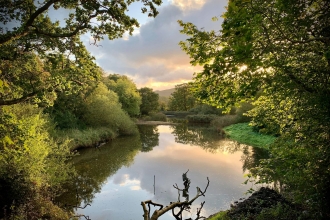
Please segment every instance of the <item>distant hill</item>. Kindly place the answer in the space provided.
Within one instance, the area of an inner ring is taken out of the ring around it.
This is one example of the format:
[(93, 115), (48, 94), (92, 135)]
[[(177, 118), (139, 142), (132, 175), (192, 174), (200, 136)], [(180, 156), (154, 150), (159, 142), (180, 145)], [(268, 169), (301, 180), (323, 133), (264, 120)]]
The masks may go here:
[(170, 97), (170, 96), (175, 90), (175, 88), (171, 88), (173, 89), (162, 90), (158, 90), (154, 91), (155, 93), (159, 94), (160, 97), (168, 97), (166, 98)]

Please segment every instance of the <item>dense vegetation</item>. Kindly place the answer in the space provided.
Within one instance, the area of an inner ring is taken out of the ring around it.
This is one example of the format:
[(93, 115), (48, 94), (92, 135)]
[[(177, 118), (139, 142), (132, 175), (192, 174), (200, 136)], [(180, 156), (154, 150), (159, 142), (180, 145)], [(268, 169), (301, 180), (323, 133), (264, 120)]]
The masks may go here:
[[(132, 33), (135, 27), (139, 26), (137, 20), (127, 15), (128, 6), (135, 1), (68, 1), (51, 0), (42, 2), (32, 1), (2, 1), (0, 7), (0, 163), (0, 218), (15, 219), (69, 219), (72, 215), (53, 203), (53, 199), (61, 193), (61, 185), (76, 175), (68, 161), (72, 155), (70, 150), (78, 146), (93, 145), (121, 134), (131, 134), (136, 132), (136, 127), (129, 116), (139, 115), (140, 96), (134, 83), (126, 77), (114, 75), (105, 78), (103, 73), (80, 40), (80, 35), (88, 33), (93, 37), (95, 45), (106, 34), (110, 40), (121, 37), (126, 32)], [(158, 14), (156, 6), (161, 4), (161, 0), (142, 0), (142, 12), (153, 18)], [(62, 10), (68, 13), (65, 22), (50, 19), (50, 11)], [(98, 22), (93, 22), (96, 17)]]
[(142, 115), (147, 115), (158, 111), (160, 106), (159, 99), (159, 95), (152, 90), (153, 89), (146, 87), (142, 87), (144, 88), (140, 88), (138, 91), (142, 99), (140, 107), (140, 111)]
[[(80, 40), (80, 35), (88, 33), (93, 37), (95, 45), (106, 34), (110, 40), (120, 37), (126, 32), (132, 33), (138, 25), (137, 20), (126, 15), (127, 6), (135, 1), (68, 1), (51, 0), (40, 3), (33, 1), (8, 1), (1, 4), (0, 22), (4, 25), (16, 23), (16, 27), (0, 27), (0, 206), (0, 217), (31, 219), (35, 218), (68, 219), (70, 215), (52, 202), (54, 197), (60, 194), (61, 185), (76, 174), (68, 162), (72, 155), (70, 149), (80, 146), (96, 145), (120, 135), (134, 134), (136, 128), (131, 118), (142, 114), (152, 114), (157, 119), (165, 116), (155, 114), (157, 96), (149, 89), (138, 90), (130, 78), (113, 74), (106, 77)], [(298, 1), (276, 0), (229, 0), (227, 10), (222, 17), (224, 21), (220, 32), (199, 30), (194, 24), (179, 21), (183, 33), (191, 37), (180, 46), (190, 55), (192, 65), (203, 65), (203, 71), (196, 74), (193, 83), (178, 85), (170, 98), (168, 110), (189, 111), (196, 116), (189, 116), (192, 122), (207, 122), (219, 128), (238, 122), (249, 121), (255, 131), (279, 137), (269, 147), (269, 158), (263, 159), (251, 173), (250, 177), (264, 183), (279, 181), (284, 188), (281, 192), (290, 200), (299, 203), (309, 211), (315, 219), (329, 219), (330, 175), (330, 27), (330, 2), (326, 0), (302, 0)], [(51, 20), (48, 14), (49, 10), (68, 10), (68, 18), (64, 24)], [(161, 0), (142, 0), (145, 7), (141, 10), (151, 16), (157, 16), (156, 5), (160, 5)], [(99, 18), (98, 24), (90, 20)]]
[(193, 87), (196, 95), (205, 102), (225, 109), (242, 101), (253, 102), (254, 108), (247, 114), (252, 118), (251, 125), (261, 132), (277, 135), (278, 139), (269, 149), (271, 157), (263, 160), (254, 173), (258, 179), (268, 183), (276, 180), (280, 181), (285, 188), (282, 192), (292, 200), (302, 204), (314, 213), (314, 219), (329, 219), (330, 173), (329, 161), (330, 149), (330, 86), (329, 82), (330, 70), (330, 42), (329, 38), (330, 2), (326, 0), (315, 1), (309, 0), (296, 1), (276, 0), (261, 1), (257, 0), (229, 0), (227, 11), (222, 16), (224, 20), (220, 31), (206, 31), (198, 29), (194, 24), (179, 21), (183, 33), (191, 36), (188, 40), (179, 44), (190, 55), (192, 65), (203, 65), (203, 71), (195, 75)]

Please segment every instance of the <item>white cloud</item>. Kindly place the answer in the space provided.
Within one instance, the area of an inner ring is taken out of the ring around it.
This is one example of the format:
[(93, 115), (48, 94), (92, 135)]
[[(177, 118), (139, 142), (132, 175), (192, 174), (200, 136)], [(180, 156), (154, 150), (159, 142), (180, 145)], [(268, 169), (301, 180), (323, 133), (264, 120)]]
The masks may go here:
[(206, 0), (172, 0), (172, 4), (180, 8), (181, 10), (186, 11), (186, 10), (199, 9), (206, 3)]
[[(142, 87), (146, 86), (159, 90), (173, 88), (177, 84), (183, 83), (191, 80), (194, 72), (199, 71), (198, 68), (191, 66), (189, 57), (181, 49), (178, 45), (179, 41), (185, 40), (187, 36), (179, 33), (181, 28), (176, 20), (183, 20), (183, 22), (191, 22), (206, 30), (217, 29), (221, 28), (220, 21), (212, 22), (211, 18), (221, 14), (226, 4), (227, 0), (190, 0), (186, 1), (180, 0), (173, 0), (170, 4), (166, 4), (159, 9), (160, 14), (155, 19), (151, 19), (134, 32), (132, 36), (126, 36), (122, 39), (110, 41), (106, 39), (100, 42), (98, 47), (90, 45), (90, 39), (86, 37), (83, 40), (88, 49), (96, 59), (97, 64), (107, 72), (126, 75), (134, 80), (138, 87)], [(194, 7), (194, 10), (190, 10), (188, 14), (184, 12), (181, 7)]]

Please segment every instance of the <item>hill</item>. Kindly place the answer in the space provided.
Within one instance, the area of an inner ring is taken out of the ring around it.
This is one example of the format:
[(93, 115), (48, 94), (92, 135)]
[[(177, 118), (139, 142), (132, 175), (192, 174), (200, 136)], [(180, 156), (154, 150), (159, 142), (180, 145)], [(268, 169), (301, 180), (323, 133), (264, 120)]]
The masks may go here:
[(172, 89), (162, 90), (153, 91), (158, 94), (159, 94), (160, 97), (168, 97), (166, 98), (170, 97), (170, 96), (175, 90), (173, 87)]

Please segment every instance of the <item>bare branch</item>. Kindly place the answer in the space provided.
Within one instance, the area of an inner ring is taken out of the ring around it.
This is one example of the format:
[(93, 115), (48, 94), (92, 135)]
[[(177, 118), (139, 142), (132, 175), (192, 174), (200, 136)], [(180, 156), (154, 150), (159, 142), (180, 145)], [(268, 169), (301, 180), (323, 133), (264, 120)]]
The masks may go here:
[[(203, 192), (199, 187), (195, 187), (198, 189), (197, 190), (195, 197), (190, 200), (189, 201), (189, 196), (185, 197), (188, 199), (186, 201), (180, 202), (180, 191), (187, 192), (190, 185), (190, 179), (186, 177), (186, 175), (189, 170), (183, 175), (184, 182), (185, 182), (189, 183), (189, 184), (185, 184), (185, 189), (180, 189), (177, 184), (173, 185), (174, 188), (178, 190), (179, 196), (178, 201), (176, 202), (172, 202), (168, 205), (164, 207), (161, 204), (155, 203), (150, 200), (148, 200), (141, 202), (142, 208), (143, 206), (144, 216), (143, 214), (144, 220), (156, 220), (161, 216), (167, 212), (171, 210), (172, 211), (172, 215), (178, 220), (182, 220), (182, 215), (183, 211), (189, 211), (191, 205), (195, 200), (201, 196), (205, 196), (205, 193), (209, 185), (209, 179), (207, 176), (207, 184)], [(159, 210), (155, 210), (150, 218), (150, 204), (156, 206), (160, 206)], [(196, 220), (199, 219), (205, 218), (206, 217), (200, 216), (201, 209), (203, 208), (205, 202), (203, 202), (200, 209), (197, 209), (197, 216)], [(176, 208), (180, 208), (180, 210), (175, 215), (174, 209)], [(147, 209), (146, 204), (148, 204), (149, 208), (149, 209)]]

